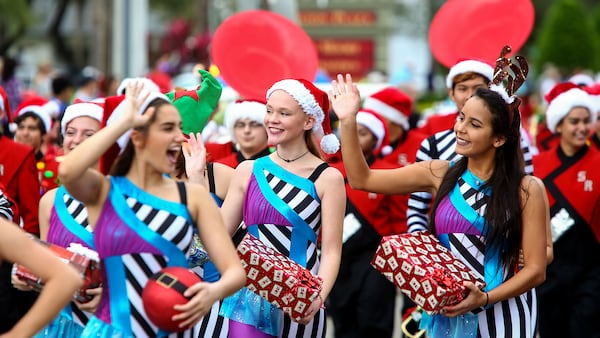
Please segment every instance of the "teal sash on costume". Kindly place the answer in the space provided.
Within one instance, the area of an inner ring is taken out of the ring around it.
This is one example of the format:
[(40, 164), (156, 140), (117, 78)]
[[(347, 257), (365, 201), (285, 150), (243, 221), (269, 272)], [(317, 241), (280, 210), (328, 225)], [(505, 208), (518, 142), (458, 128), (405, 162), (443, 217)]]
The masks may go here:
[[(306, 192), (316, 200), (319, 201), (313, 182), (308, 179), (292, 174), (274, 163), (269, 157), (263, 157), (254, 161), (253, 174), (261, 192), (277, 211), (281, 213), (293, 226), (290, 243), (290, 258), (302, 266), (306, 268), (306, 241), (316, 242), (318, 236), (309, 225), (284, 201), (277, 195), (269, 185), (264, 173), (265, 168), (268, 172)], [(233, 295), (224, 299), (220, 310), (220, 314), (232, 320), (251, 325), (263, 332), (277, 337), (283, 324), (282, 311), (261, 297), (246, 288), (242, 289)], [(247, 225), (249, 233), (259, 239), (258, 224)]]
[[(319, 199), (313, 182), (305, 178), (293, 174), (277, 165), (268, 157), (263, 157), (258, 159), (254, 163), (253, 172), (259, 187), (266, 199), (292, 224), (293, 228), (291, 236), (290, 253), (290, 258), (302, 266), (306, 268), (306, 246), (307, 240), (316, 244), (317, 235), (308, 223), (272, 190), (263, 172), (265, 169), (274, 175), (302, 190), (318, 201)], [(258, 232), (257, 225), (248, 225), (248, 231), (257, 238), (260, 238)]]
[(60, 186), (57, 190), (55, 195), (54, 206), (56, 212), (64, 226), (71, 232), (76, 236), (86, 243), (90, 249), (95, 249), (95, 245), (93, 241), (93, 234), (82, 226), (81, 224), (77, 223), (67, 209), (67, 207), (64, 201), (64, 196), (69, 194), (64, 187), (65, 186)]
[[(445, 337), (476, 337), (478, 326), (477, 314), (467, 313), (456, 317), (450, 318), (443, 315), (430, 315), (424, 312), (423, 317), (420, 323), (420, 328), (427, 328), (428, 336), (432, 338)], [(503, 269), (499, 260), (499, 248), (491, 249), (486, 245), (484, 256), (484, 279), (486, 283), (484, 290), (487, 292), (495, 288), (503, 282)], [(458, 182), (449, 194), (449, 198), (452, 204), (459, 213), (466, 219), (480, 232), (482, 236), (485, 236), (487, 223), (484, 218), (477, 213), (465, 200), (460, 190)], [(489, 197), (492, 189), (488, 186), (482, 188), (478, 186), (477, 181), (484, 182), (476, 177), (467, 169), (461, 177), (473, 188)], [(439, 234), (438, 237), (441, 243), (450, 250), (451, 248), (448, 234)], [(494, 304), (489, 304), (486, 309), (492, 307)]]
[[(123, 223), (131, 228), (139, 236), (149, 244), (155, 247), (167, 257), (167, 265), (187, 267), (187, 260), (183, 251), (174, 244), (149, 228), (145, 223), (138, 219), (134, 212), (130, 209), (123, 195), (140, 198), (144, 203), (167, 206), (173, 214), (184, 217), (192, 223), (186, 206), (174, 202), (166, 203), (166, 201), (145, 192), (137, 187), (126, 178), (122, 176), (111, 177), (111, 188), (109, 192), (109, 198), (115, 211), (120, 217)], [(130, 309), (126, 286), (125, 268), (121, 255), (104, 258), (104, 265), (107, 270), (108, 285), (110, 292), (110, 310), (112, 325), (127, 335), (133, 335), (130, 323)]]

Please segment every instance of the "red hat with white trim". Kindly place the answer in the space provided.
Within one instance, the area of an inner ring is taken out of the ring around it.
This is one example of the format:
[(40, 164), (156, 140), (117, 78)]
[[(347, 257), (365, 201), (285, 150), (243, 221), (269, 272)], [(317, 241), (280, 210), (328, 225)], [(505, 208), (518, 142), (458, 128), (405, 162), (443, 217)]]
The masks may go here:
[(395, 87), (387, 87), (366, 98), (363, 103), (364, 108), (373, 110), (383, 117), (396, 124), (402, 126), (405, 130), (409, 130), (409, 117), (412, 112), (413, 106), (412, 98), (408, 95)]
[(48, 100), (42, 97), (34, 96), (22, 101), (19, 105), (16, 110), (15, 118), (17, 119), (20, 115), (27, 113), (32, 113), (42, 121), (42, 125), (44, 129), (43, 133), (47, 133), (52, 128), (52, 122), (51, 117), (47, 110), (44, 106), (48, 103)]
[(266, 98), (268, 100), (271, 94), (277, 90), (283, 90), (295, 99), (305, 113), (315, 118), (315, 124), (312, 131), (322, 136), (320, 143), (321, 149), (327, 154), (334, 154), (340, 149), (340, 143), (336, 136), (332, 134), (329, 116), (329, 98), (327, 93), (318, 88), (311, 82), (304, 79), (285, 79), (277, 82), (267, 91)]
[(67, 125), (73, 120), (79, 117), (89, 117), (96, 120), (100, 123), (102, 123), (102, 120), (104, 111), (104, 107), (103, 103), (93, 102), (89, 102), (79, 101), (81, 102), (76, 102), (68, 106), (65, 111), (61, 120), (61, 133), (64, 135)]
[(552, 133), (556, 133), (556, 127), (564, 117), (568, 115), (573, 108), (580, 107), (586, 108), (590, 112), (592, 123), (595, 123), (597, 117), (596, 110), (593, 99), (588, 93), (581, 89), (576, 85), (570, 82), (557, 84), (546, 96), (546, 99), (549, 103), (546, 113), (546, 123), (548, 128)]
[(387, 126), (384, 119), (378, 114), (372, 110), (363, 108), (358, 112), (356, 116), (356, 120), (357, 124), (361, 124), (371, 131), (377, 140), (377, 142), (372, 153), (376, 156), (381, 153), (383, 153), (383, 155), (387, 155), (391, 149), (388, 145), (389, 145), (389, 134)]

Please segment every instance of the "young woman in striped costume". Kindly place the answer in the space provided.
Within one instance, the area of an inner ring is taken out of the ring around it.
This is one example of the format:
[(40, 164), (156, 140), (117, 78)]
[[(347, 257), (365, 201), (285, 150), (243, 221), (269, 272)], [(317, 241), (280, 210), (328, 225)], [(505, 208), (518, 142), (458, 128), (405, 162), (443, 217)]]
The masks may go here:
[[(243, 220), (249, 233), (324, 279), (321, 293), (309, 307), (308, 316), (294, 321), (280, 310), (246, 288), (224, 300), (221, 312), (229, 319), (229, 332), (231, 337), (325, 337), (326, 319), (323, 303), (333, 286), (339, 269), (342, 241), (342, 224), (345, 211), (345, 194), (344, 181), (340, 171), (325, 164), (313, 139), (313, 133), (329, 131), (329, 98), (325, 93), (306, 80), (287, 79), (276, 82), (267, 92), (267, 108), (265, 120), (270, 144), (276, 147), (276, 152), (256, 160), (246, 160), (237, 167), (221, 211), (226, 225), (232, 235)], [(324, 152), (331, 154), (339, 150), (339, 142), (333, 134), (322, 136), (320, 144)]]
[[(90, 220), (87, 210), (84, 205), (69, 194), (63, 186), (48, 191), (41, 197), (39, 209), (40, 239), (66, 248), (73, 242), (94, 250), (92, 233), (94, 220)], [(76, 146), (97, 132), (100, 128), (103, 115), (103, 107), (95, 103), (82, 102), (73, 104), (67, 107), (61, 121), (61, 132), (63, 136), (63, 147), (65, 155), (69, 154)], [(89, 319), (95, 311), (100, 299), (101, 288), (87, 290), (88, 295), (93, 297), (91, 301), (82, 304), (73, 302), (67, 306), (55, 320), (35, 336), (38, 337), (79, 337)], [(26, 284), (13, 275), (12, 280), (14, 286), (22, 290), (29, 289)]]
[[(511, 99), (501, 86), (498, 90), (478, 89), (460, 111), (454, 129), (457, 141), (455, 150), (464, 157), (454, 163), (438, 160), (421, 162), (398, 169), (370, 170), (359, 150), (355, 117), (360, 105), (360, 94), (350, 75), (339, 75), (332, 85), (334, 91), (333, 107), (341, 122), (342, 152), (348, 179), (354, 188), (385, 194), (405, 194), (417, 191), (428, 191), (436, 196), (430, 229), (449, 249), (483, 278), (487, 285), (482, 291), (469, 282), (465, 285), (469, 291), (468, 296), (458, 304), (445, 307), (442, 314), (424, 318), (420, 323), (428, 332), (428, 337), (534, 337), (537, 309), (534, 288), (544, 280), (546, 264), (546, 236), (547, 208), (543, 183), (537, 178), (524, 175), (519, 143), (519, 115), (515, 107), (506, 102)], [(519, 270), (519, 250), (523, 253), (524, 267)]]
[[(81, 337), (116, 337), (149, 336), (196, 337), (198, 333), (195, 325), (217, 299), (225, 297), (241, 287), (245, 279), (244, 272), (219, 215), (218, 209), (206, 189), (198, 185), (179, 183), (163, 175), (174, 171), (177, 156), (184, 140), (179, 113), (166, 96), (157, 92), (143, 93), (140, 84), (128, 85), (124, 100), (112, 114), (104, 128), (81, 144), (65, 157), (59, 169), (59, 178), (71, 195), (86, 205), (89, 214), (99, 215), (94, 230), (94, 244), (101, 260), (104, 285), (98, 309), (82, 333)], [(188, 303), (174, 307), (179, 313), (172, 318), (180, 323), (183, 332), (174, 333), (162, 331), (151, 322), (144, 311), (141, 294), (149, 278), (166, 266), (187, 266), (186, 255), (192, 241), (194, 225), (221, 274), (221, 279), (215, 283), (200, 282), (188, 288), (184, 295), (191, 298)], [(116, 142), (126, 146), (112, 168), (110, 178), (91, 168), (103, 153)]]

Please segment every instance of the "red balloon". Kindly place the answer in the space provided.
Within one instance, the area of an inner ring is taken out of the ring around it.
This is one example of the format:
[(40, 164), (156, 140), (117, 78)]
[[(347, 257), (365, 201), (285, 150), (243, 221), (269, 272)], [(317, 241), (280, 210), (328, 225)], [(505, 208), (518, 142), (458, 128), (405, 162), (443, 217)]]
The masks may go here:
[(457, 61), (467, 58), (474, 58), (484, 60), (490, 64), (494, 64), (503, 46), (510, 45), (514, 52), (520, 49), (526, 41), (532, 30), (534, 22), (534, 8), (531, 0), (487, 0), (483, 1), (463, 0), (448, 0), (436, 14), (430, 26), (429, 35), (430, 48), (435, 59), (447, 67), (453, 66)]
[(184, 330), (186, 328), (179, 328), (179, 322), (172, 321), (172, 316), (178, 313), (172, 306), (188, 303), (188, 298), (183, 296), (183, 292), (189, 287), (197, 283), (202, 281), (198, 275), (188, 269), (181, 267), (167, 267), (158, 272), (149, 279), (142, 292), (142, 298), (145, 311), (148, 317), (156, 326), (165, 331), (170, 332), (176, 332)]
[(246, 99), (263, 100), (269, 87), (277, 81), (286, 78), (301, 78), (313, 80), (318, 69), (318, 57), (316, 49), (310, 37), (295, 23), (282, 15), (262, 10), (253, 10), (238, 13), (225, 20), (217, 29), (214, 35), (211, 48), (212, 61), (217, 65), (225, 82)]

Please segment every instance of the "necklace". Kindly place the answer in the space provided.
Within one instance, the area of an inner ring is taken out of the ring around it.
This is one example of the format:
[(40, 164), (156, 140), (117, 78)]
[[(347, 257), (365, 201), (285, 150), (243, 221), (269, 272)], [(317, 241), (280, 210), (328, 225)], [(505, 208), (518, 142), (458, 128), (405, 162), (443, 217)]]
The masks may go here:
[(295, 161), (305, 156), (309, 151), (310, 150), (306, 150), (306, 151), (297, 157), (292, 159), (288, 159), (284, 158), (276, 151), (276, 155), (282, 160), (288, 163), (294, 162)]

